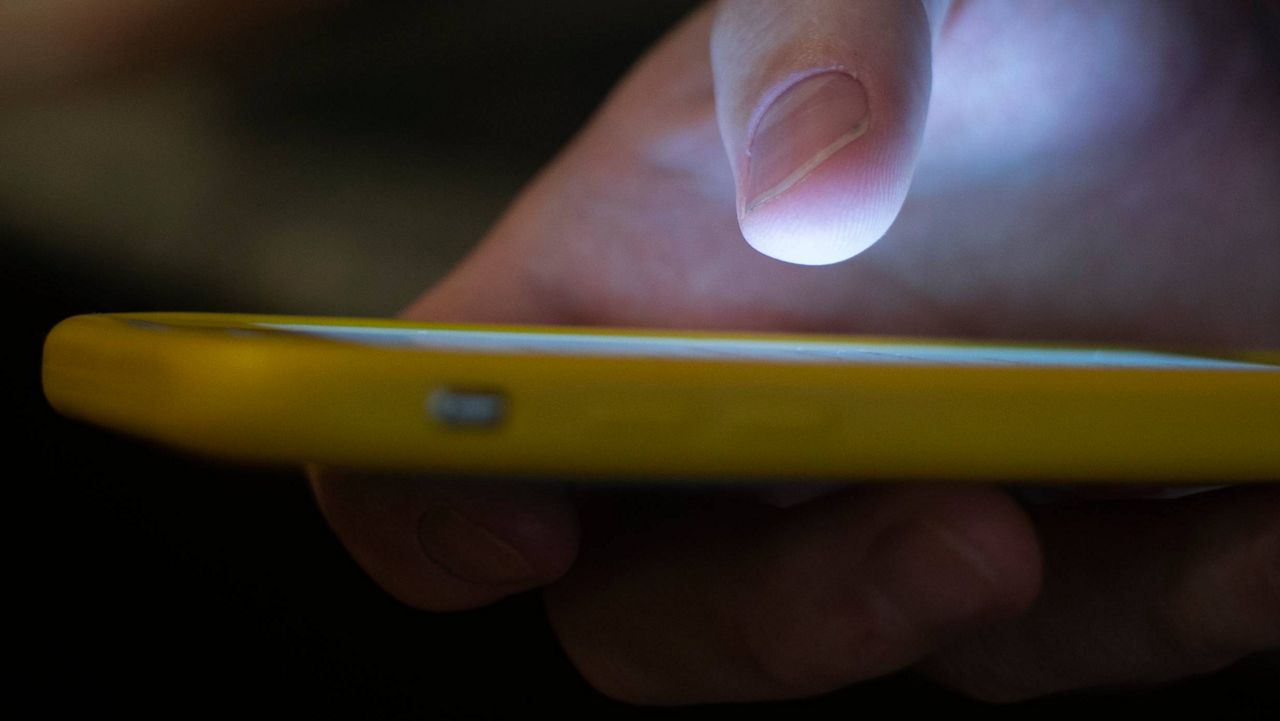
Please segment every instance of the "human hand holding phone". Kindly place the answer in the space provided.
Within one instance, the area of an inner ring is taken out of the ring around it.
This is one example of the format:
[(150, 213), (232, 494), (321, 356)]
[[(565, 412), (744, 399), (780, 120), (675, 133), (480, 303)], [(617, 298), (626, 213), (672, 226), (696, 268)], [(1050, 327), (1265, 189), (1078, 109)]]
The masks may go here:
[[(1280, 209), (1271, 196), (1280, 183), (1273, 3), (1021, 3), (792, 0), (720, 3), (689, 19), (638, 65), (580, 137), (527, 189), (472, 257), (404, 314), (414, 319), (872, 333), (1280, 347)], [(570, 658), (593, 685), (618, 699), (665, 703), (797, 697), (911, 666), (983, 699), (1012, 699), (1098, 685), (1157, 682), (1216, 668), (1247, 653), (1280, 646), (1280, 495), (1275, 487), (1236, 488), (1168, 502), (1112, 501), (1024, 509), (997, 488), (848, 486), (815, 500), (711, 492), (656, 500), (652, 493), (579, 493), (566, 487), (461, 483), (439, 478), (360, 478), (315, 470), (315, 495), (335, 531), (371, 576), (404, 602), (429, 610), (468, 608), (544, 586), (549, 616)], [(88, 3), (43, 4), (0, 23), (47, 52), (0, 57), (0, 91), (115, 67), (244, 21), (246, 14), (217, 2), (171, 4), (138, 0), (97, 23)], [(862, 251), (853, 262), (801, 268), (765, 256), (819, 265)], [(196, 20), (176, 34), (165, 13)], [(250, 3), (258, 13), (306, 2)], [(188, 8), (221, 8), (210, 23)]]
[[(691, 16), (633, 70), (577, 139), (523, 193), (472, 256), (404, 313), (407, 318), (436, 321), (620, 325), (1038, 338), (1273, 347), (1280, 345), (1280, 208), (1269, 195), (1280, 183), (1280, 139), (1274, 134), (1276, 69), (1259, 30), (1259, 6), (963, 3), (724, 2)], [(396, 598), (430, 611), (469, 608), (542, 586), (553, 627), (577, 668), (602, 692), (628, 701), (667, 703), (785, 698), (814, 694), (912, 665), (944, 683), (983, 698), (1014, 699), (1084, 687), (1164, 681), (1216, 668), (1240, 656), (1280, 645), (1280, 495), (1274, 487), (1237, 488), (1166, 502), (1116, 501), (1024, 509), (998, 488), (850, 486), (806, 503), (715, 493), (664, 501), (624, 494), (577, 494), (567, 487), (465, 484), (438, 478), (360, 478), (316, 470), (312, 481), (321, 510), (360, 564)]]

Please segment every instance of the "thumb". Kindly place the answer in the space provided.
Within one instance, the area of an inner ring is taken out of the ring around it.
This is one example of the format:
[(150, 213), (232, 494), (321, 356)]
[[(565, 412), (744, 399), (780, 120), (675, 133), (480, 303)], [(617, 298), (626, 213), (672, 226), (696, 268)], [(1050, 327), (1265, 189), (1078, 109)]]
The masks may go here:
[(798, 264), (821, 265), (845, 260), (868, 248), (885, 233), (898, 214), (908, 190), (922, 136), (930, 91), (931, 22), (940, 23), (943, 3), (905, 2), (898, 0), (796, 0), (784, 4), (768, 0), (728, 0), (720, 6), (710, 41), (718, 122), (736, 182), (738, 219), (744, 236), (753, 247), (771, 257)]

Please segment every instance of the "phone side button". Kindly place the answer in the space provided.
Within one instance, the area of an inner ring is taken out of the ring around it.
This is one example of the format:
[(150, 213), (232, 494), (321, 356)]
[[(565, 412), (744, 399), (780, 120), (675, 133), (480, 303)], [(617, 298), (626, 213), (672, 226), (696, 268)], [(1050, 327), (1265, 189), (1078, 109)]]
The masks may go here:
[(458, 429), (488, 429), (498, 427), (506, 417), (507, 403), (505, 395), (496, 390), (439, 387), (429, 393), (425, 406), (429, 418), (443, 426)]

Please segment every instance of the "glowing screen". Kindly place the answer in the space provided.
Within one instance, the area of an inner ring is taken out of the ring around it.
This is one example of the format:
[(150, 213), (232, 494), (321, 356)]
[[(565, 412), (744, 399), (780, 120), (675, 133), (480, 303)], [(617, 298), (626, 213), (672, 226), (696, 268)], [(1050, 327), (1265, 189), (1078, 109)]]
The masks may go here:
[(574, 333), (545, 333), (477, 330), (418, 329), (262, 323), (261, 328), (372, 346), (469, 352), (665, 358), (769, 361), (789, 363), (813, 363), (1084, 367), (1170, 369), (1280, 370), (1265, 364), (1140, 350), (970, 345), (934, 345), (922, 343), (814, 341), (789, 341), (760, 339), (682, 338)]

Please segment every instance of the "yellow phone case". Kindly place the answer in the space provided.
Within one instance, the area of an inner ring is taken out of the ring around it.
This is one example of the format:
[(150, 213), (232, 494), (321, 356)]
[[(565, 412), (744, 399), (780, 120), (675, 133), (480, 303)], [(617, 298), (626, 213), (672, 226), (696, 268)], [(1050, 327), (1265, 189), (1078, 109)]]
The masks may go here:
[[(744, 339), (782, 344), (853, 341), (886, 345), (899, 339), (568, 328), (438, 325), (396, 321), (174, 313), (75, 316), (56, 326), (46, 341), (42, 381), (48, 400), (65, 415), (200, 453), (249, 461), (304, 462), (379, 470), (607, 480), (953, 480), (957, 481), (1227, 483), (1280, 479), (1280, 353), (1209, 354), (1239, 362), (1224, 368), (1153, 368), (876, 362), (826, 363), (739, 359), (564, 355), (530, 352), (378, 347), (299, 334), (280, 327), (436, 329), (679, 339)], [(946, 349), (948, 341), (910, 341)]]

